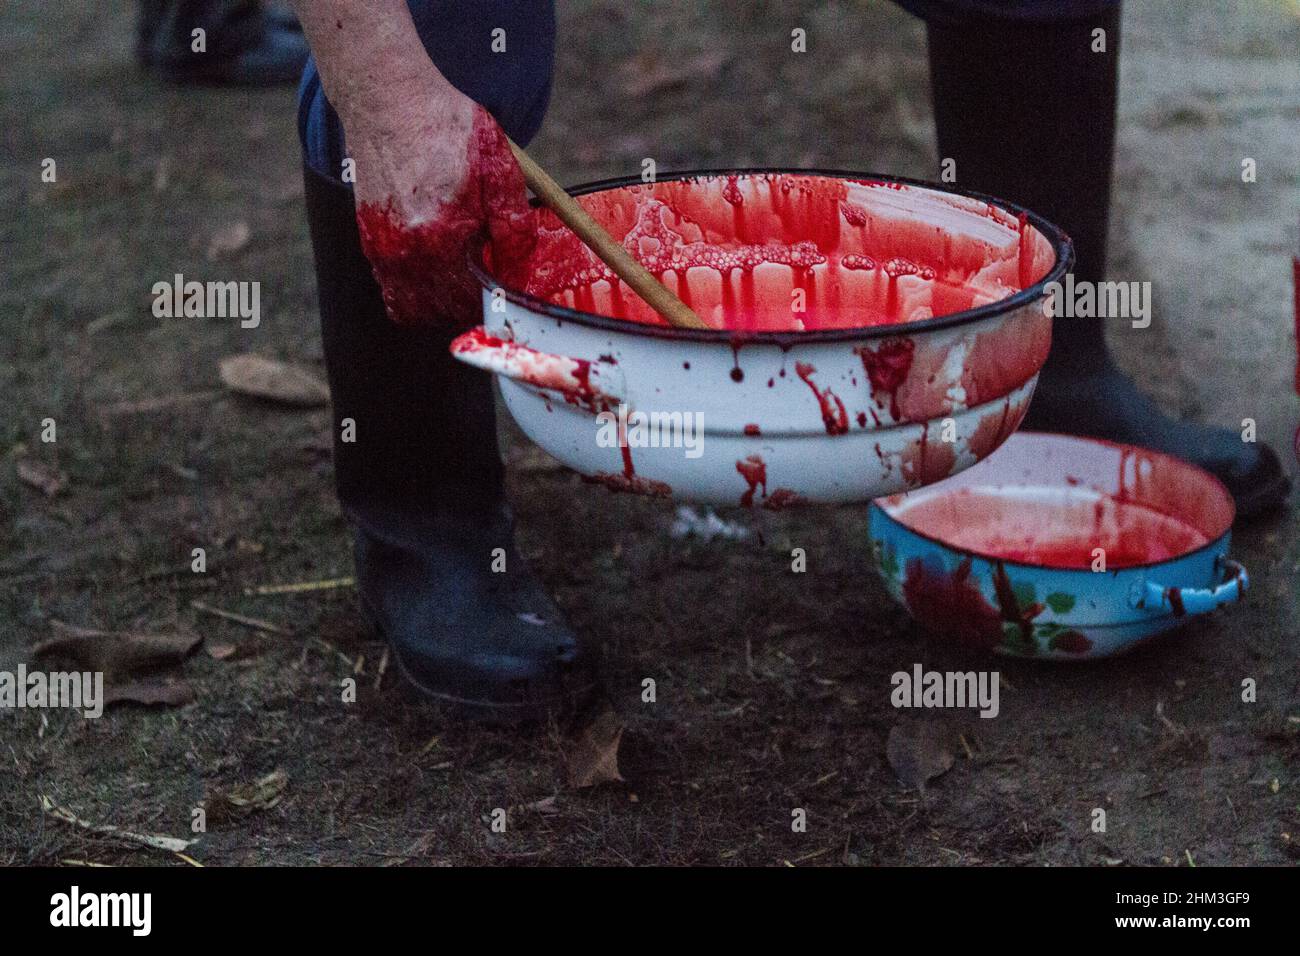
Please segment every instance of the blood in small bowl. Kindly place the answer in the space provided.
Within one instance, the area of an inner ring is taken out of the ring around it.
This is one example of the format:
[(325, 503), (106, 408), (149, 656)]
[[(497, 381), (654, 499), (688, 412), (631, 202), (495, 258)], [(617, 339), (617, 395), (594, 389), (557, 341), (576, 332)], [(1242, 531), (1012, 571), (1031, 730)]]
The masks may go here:
[(1111, 655), (1240, 598), (1247, 586), (1245, 569), (1227, 557), (1235, 509), (1230, 494), (1215, 477), (1183, 461), (1143, 449), (1084, 438), (1020, 432), (982, 463), (943, 483), (872, 503), (868, 528), (879, 572), (892, 595), (926, 628), (971, 648), (1019, 656), (1074, 660)]

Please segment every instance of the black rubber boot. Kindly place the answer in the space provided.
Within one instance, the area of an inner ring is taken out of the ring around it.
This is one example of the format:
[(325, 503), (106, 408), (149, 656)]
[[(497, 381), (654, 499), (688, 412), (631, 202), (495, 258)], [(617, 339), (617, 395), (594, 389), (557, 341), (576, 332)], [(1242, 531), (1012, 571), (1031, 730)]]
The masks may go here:
[[(1040, 22), (984, 17), (965, 23), (929, 23), (927, 30), (939, 155), (956, 161), (957, 184), (1025, 205), (1062, 227), (1074, 240), (1077, 256), (1075, 279), (1098, 283), (1104, 278), (1116, 116), (1120, 14), (1118, 4), (1102, 15), (1062, 22)], [(1275, 453), (1266, 445), (1243, 442), (1235, 431), (1175, 420), (1162, 412), (1114, 363), (1105, 344), (1104, 320), (1060, 317), (1054, 323), (1052, 348), (1024, 423), (1025, 428), (1098, 437), (1167, 452), (1205, 468), (1223, 481), (1235, 498), (1239, 516), (1249, 517), (1282, 505), (1290, 486)], [(1105, 30), (1106, 52), (1093, 52), (1094, 31)]]
[[(262, 86), (292, 83), (299, 80), (310, 50), (296, 21), (286, 20), (284, 10), (269, 14), (257, 0), (141, 0), (137, 34), (137, 57), (146, 68), (169, 82), (246, 86)], [(203, 51), (195, 51), (194, 30), (203, 29)]]
[(390, 645), (401, 669), (418, 689), (470, 716), (504, 722), (537, 719), (581, 705), (595, 688), (594, 662), (514, 548), (512, 523), (505, 503), (491, 377), (453, 360), (447, 349), (453, 334), (439, 329), (398, 327), (387, 318), (378, 287), (360, 247), (351, 192), (342, 184), (307, 168), (305, 195), (316, 265), (326, 362), (333, 403), (335, 472), (340, 501), (354, 529), (358, 590), (367, 616)]

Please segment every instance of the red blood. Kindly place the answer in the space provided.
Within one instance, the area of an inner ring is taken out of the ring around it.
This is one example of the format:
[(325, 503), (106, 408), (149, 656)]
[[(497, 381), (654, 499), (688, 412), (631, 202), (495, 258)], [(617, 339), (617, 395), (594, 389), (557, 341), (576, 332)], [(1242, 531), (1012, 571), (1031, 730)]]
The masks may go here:
[[(1296, 335), (1297, 359), (1295, 374), (1295, 387), (1297, 394), (1300, 394), (1300, 256), (1294, 256), (1293, 261), (1293, 292)], [(1300, 431), (1298, 431), (1296, 440), (1297, 454), (1297, 459), (1300, 460)]]
[(752, 507), (755, 491), (761, 486), (764, 497), (767, 495), (767, 483), (765, 463), (761, 457), (754, 453), (736, 462), (736, 469), (748, 484), (748, 489), (741, 495), (740, 502), (741, 507)]
[(812, 380), (811, 376), (817, 370), (809, 363), (797, 362), (795, 368), (796, 373), (809, 387), (819, 402), (822, 418), (828, 435), (837, 435), (846, 433), (849, 427), (847, 414), (844, 403), (829, 388), (821, 389)]
[(988, 650), (995, 649), (1003, 640), (1002, 617), (997, 608), (990, 605), (974, 582), (970, 580), (972, 559), (967, 556), (950, 575), (918, 558), (907, 561), (902, 594), (909, 609), (919, 622), (936, 631), (953, 636), (964, 643)]
[(458, 337), (451, 345), (452, 354), (465, 354), (483, 351), (498, 353), (513, 366), (521, 379), (539, 388), (560, 392), (568, 404), (587, 409), (594, 414), (612, 409), (611, 400), (591, 383), (591, 361), (537, 352), (491, 334), (481, 327), (477, 327)]
[(754, 437), (761, 436), (761, 431), (759, 425), (754, 423), (749, 423), (744, 426), (743, 432), (745, 436)]
[(1054, 634), (1049, 643), (1050, 649), (1075, 654), (1083, 654), (1089, 652), (1092, 648), (1092, 641), (1080, 632), (1075, 630), (1068, 630)]
[[(608, 190), (579, 197), (579, 202), (641, 262), (686, 301), (710, 326), (738, 331), (797, 331), (878, 326), (942, 315), (1009, 296), (1041, 276), (1051, 262), (1050, 246), (1036, 228), (991, 205), (955, 204), (952, 225), (938, 225), (922, 216), (909, 217), (896, 197), (874, 204), (870, 189), (904, 194), (915, 187), (890, 183), (856, 183), (835, 178), (791, 173), (709, 176)], [(528, 264), (526, 291), (563, 305), (648, 324), (663, 325), (663, 320), (635, 296), (548, 210), (538, 216), (538, 241)], [(972, 228), (977, 216), (994, 222), (998, 230)], [(799, 290), (806, 308), (791, 307)]]
[(736, 176), (729, 176), (723, 191), (723, 198), (729, 203), (737, 207), (743, 205), (744, 200), (739, 188)]
[(857, 227), (865, 227), (870, 223), (870, 218), (866, 210), (857, 204), (845, 201), (840, 206), (841, 213), (848, 224)]
[(1072, 499), (1037, 500), (964, 488), (914, 503), (901, 516), (909, 528), (964, 550), (1012, 562), (1058, 568), (1090, 570), (1095, 559), (1094, 549), (1103, 548), (1107, 570), (1173, 559), (1208, 543), (1208, 536), (1185, 521), (1142, 504), (1103, 494), (1095, 500), (1082, 495)]
[(787, 488), (778, 488), (773, 490), (764, 503), (763, 507), (768, 510), (777, 511), (799, 503), (801, 499), (797, 493)]
[(1027, 243), (1025, 239), (1029, 228), (1026, 213), (1020, 213), (1018, 217), (1018, 277), (1022, 289), (1033, 284), (1033, 247), (1032, 242)]
[[(1019, 424), (1027, 409), (1027, 403), (1022, 403), (1012, 408), (1010, 394), (1004, 400), (1002, 408), (999, 412), (984, 415), (968, 440), (968, 449), (976, 458), (981, 459), (988, 456), (1008, 438)], [(1067, 483), (1078, 484), (1077, 479), (1066, 478)]]
[(640, 494), (656, 497), (671, 497), (672, 488), (666, 483), (634, 475), (598, 472), (589, 476), (581, 476), (584, 482), (603, 485), (611, 491)]
[(481, 321), (481, 291), (466, 267), (466, 253), (471, 241), (491, 234), (491, 255), (503, 282), (516, 286), (523, 285), (526, 264), (535, 240), (535, 218), (525, 201), (524, 181), (501, 129), (481, 106), (476, 112), (468, 148), (466, 176), (457, 193), (438, 210), (434, 219), (417, 223), (407, 222), (401, 209), (390, 198), (382, 204), (364, 203), (356, 210), (361, 243), (380, 288), (390, 319), (399, 324), (446, 324), (462, 331)]
[(891, 413), (895, 421), (900, 420), (897, 393), (912, 367), (915, 344), (911, 338), (888, 339), (875, 350), (865, 346), (856, 350), (871, 384), (873, 396), (880, 408), (885, 406), (881, 394), (889, 394)]
[(913, 486), (929, 485), (942, 480), (950, 475), (955, 465), (956, 455), (955, 443), (940, 441), (931, 441), (929, 437), (929, 427), (928, 423), (923, 426), (921, 435), (917, 442), (909, 444), (902, 453), (901, 458), (904, 475)]

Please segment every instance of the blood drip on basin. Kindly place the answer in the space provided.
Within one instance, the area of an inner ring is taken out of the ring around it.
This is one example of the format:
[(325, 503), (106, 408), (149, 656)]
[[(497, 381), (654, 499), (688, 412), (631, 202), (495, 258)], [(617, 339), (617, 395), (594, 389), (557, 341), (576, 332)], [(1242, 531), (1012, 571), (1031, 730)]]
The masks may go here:
[(763, 496), (767, 497), (767, 478), (765, 461), (758, 455), (752, 454), (736, 462), (736, 470), (744, 478), (749, 488), (741, 495), (740, 502), (741, 507), (751, 507), (757, 490), (761, 487)]
[[(579, 197), (579, 202), (641, 262), (694, 309), (711, 327), (741, 332), (873, 327), (921, 320), (1004, 299), (1036, 281), (1051, 268), (1054, 257), (1049, 241), (1024, 219), (994, 206), (902, 184), (776, 173), (701, 177), (605, 190)], [(526, 269), (526, 292), (565, 306), (645, 324), (663, 325), (665, 321), (626, 288), (548, 209), (538, 214), (538, 240)]]
[(891, 416), (896, 423), (901, 417), (898, 402), (898, 390), (905, 380), (912, 367), (916, 343), (908, 338), (886, 340), (876, 348), (864, 347), (855, 350), (860, 358), (872, 389), (873, 397), (878, 407), (883, 409), (885, 400), (882, 396), (888, 397)]
[(821, 388), (812, 380), (812, 376), (816, 371), (815, 367), (808, 363), (798, 362), (795, 367), (796, 374), (807, 384), (818, 401), (825, 429), (829, 435), (838, 435), (846, 433), (849, 429), (848, 418), (844, 403), (829, 387)]

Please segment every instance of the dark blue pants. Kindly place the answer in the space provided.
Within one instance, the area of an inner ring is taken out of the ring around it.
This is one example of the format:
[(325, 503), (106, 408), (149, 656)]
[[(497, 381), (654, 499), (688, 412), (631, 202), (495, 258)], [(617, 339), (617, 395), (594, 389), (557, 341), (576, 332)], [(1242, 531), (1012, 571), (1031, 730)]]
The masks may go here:
[[(539, 129), (549, 99), (554, 58), (555, 22), (553, 3), (543, 0), (407, 0), (413, 19), (430, 57), (451, 83), (490, 111), (514, 140), (525, 145)], [(895, 0), (906, 9), (933, 24), (977, 24), (997, 16), (1026, 21), (1058, 21), (1089, 17), (1119, 4), (1120, 0)], [(338, 179), (344, 150), (341, 125), (325, 98), (313, 61), (309, 62), (299, 92), (299, 126), (306, 162), (318, 171)], [(504, 30), (505, 52), (493, 52), (494, 29)]]

